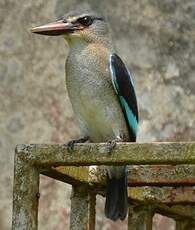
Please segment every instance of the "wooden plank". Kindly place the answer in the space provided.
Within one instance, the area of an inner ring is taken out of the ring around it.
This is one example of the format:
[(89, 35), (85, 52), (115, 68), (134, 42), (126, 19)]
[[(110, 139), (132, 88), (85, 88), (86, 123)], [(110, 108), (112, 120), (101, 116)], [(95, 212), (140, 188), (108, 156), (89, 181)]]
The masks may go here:
[(13, 199), (13, 209), (12, 226), (12, 230), (37, 230), (38, 228), (38, 212), (39, 190), (39, 171), (37, 168), (30, 164), (20, 159), (16, 155), (15, 159), (14, 176)]
[(132, 199), (136, 201), (142, 202), (146, 204), (148, 203), (152, 203), (173, 204), (171, 205), (178, 204), (195, 204), (195, 187), (191, 186), (192, 187), (158, 187), (144, 186), (142, 187), (129, 187), (128, 190), (128, 195), (129, 199)]
[(195, 166), (193, 165), (174, 165), (176, 166), (170, 165), (141, 165), (139, 166), (129, 166), (128, 169), (128, 182), (129, 186), (142, 185), (155, 185), (159, 186), (164, 185), (176, 186), (181, 185), (195, 185)]
[(167, 204), (169, 205), (163, 204), (154, 204), (154, 209), (155, 213), (158, 213), (162, 215), (167, 216), (174, 219), (181, 220), (186, 219), (195, 221), (195, 214), (194, 216), (195, 210), (195, 205), (177, 205), (173, 205)]
[(95, 204), (96, 206), (95, 194), (91, 192), (89, 188), (87, 186), (81, 185), (79, 186), (74, 186), (72, 187), (71, 204), (70, 226), (70, 230), (94, 230), (95, 228)]
[[(145, 165), (140, 165), (138, 166), (128, 166), (128, 182), (129, 186), (141, 186), (148, 185), (157, 186), (166, 185), (168, 186), (195, 185), (195, 165), (178, 165), (174, 166), (170, 165), (151, 165), (153, 166)], [(57, 179), (71, 184), (86, 183), (94, 184), (99, 185), (105, 185), (106, 181), (106, 170), (98, 167), (93, 167), (83, 166), (79, 167), (71, 166), (63, 166), (59, 167), (52, 167), (50, 170), (42, 171), (43, 174)]]
[[(13, 229), (32, 229), (28, 227), (31, 226), (35, 229), (37, 228), (38, 194), (39, 171), (62, 180), (63, 175), (66, 175), (69, 180), (79, 181), (82, 183), (93, 184), (96, 186), (103, 181), (102, 176), (105, 177), (105, 172), (96, 174), (96, 170), (87, 170), (87, 167), (81, 169), (70, 167), (63, 171), (62, 168), (58, 171), (53, 167), (64, 166), (110, 165), (138, 165), (142, 167), (140, 171), (136, 166), (131, 166), (130, 173), (129, 182), (131, 186), (136, 185), (144, 185), (145, 182), (151, 185), (160, 185), (171, 181), (178, 184), (183, 183), (193, 185), (194, 176), (195, 152), (195, 142), (180, 143), (144, 143), (140, 144), (134, 143), (117, 143), (116, 148), (110, 153), (109, 144), (102, 143), (98, 144), (82, 144), (75, 146), (74, 151), (70, 153), (65, 145), (20, 145), (16, 147), (15, 168), (14, 197), (13, 218)], [(161, 204), (172, 205), (178, 204), (183, 205), (190, 204), (195, 205), (195, 189), (193, 186), (177, 187), (172, 187), (136, 186), (128, 188), (128, 192), (129, 198), (146, 205), (151, 204), (156, 206)], [(82, 199), (79, 198), (83, 206), (87, 207), (88, 203), (87, 190), (81, 195)], [(80, 192), (75, 195), (73, 203), (78, 201), (77, 196)], [(86, 215), (80, 213), (84, 217), (80, 220), (85, 222)], [(73, 210), (76, 210), (75, 205), (73, 205)], [(191, 164), (184, 167), (183, 164)], [(148, 164), (154, 165), (149, 168)], [(159, 164), (165, 165), (162, 168)], [(90, 189), (86, 185), (85, 189)], [(28, 189), (28, 194), (25, 190)]]
[(74, 185), (76, 185), (80, 183), (88, 183), (89, 173), (89, 167), (87, 166), (82, 166), (78, 167), (74, 166), (61, 166), (59, 167), (53, 167), (45, 169), (45, 168), (41, 170), (41, 174), (45, 175), (60, 181), (68, 183)]
[(81, 144), (77, 144), (72, 152), (69, 152), (66, 145), (46, 145), (42, 144), (38, 145), (18, 145), (16, 149), (19, 156), (24, 160), (29, 161), (33, 164), (41, 167), (62, 166), (76, 166), (99, 165), (142, 165), (169, 164), (173, 165), (184, 164), (195, 164), (195, 142), (177, 142), (175, 143), (117, 143), (111, 154), (110, 151), (110, 145), (105, 143), (98, 143), (100, 144), (93, 143)]

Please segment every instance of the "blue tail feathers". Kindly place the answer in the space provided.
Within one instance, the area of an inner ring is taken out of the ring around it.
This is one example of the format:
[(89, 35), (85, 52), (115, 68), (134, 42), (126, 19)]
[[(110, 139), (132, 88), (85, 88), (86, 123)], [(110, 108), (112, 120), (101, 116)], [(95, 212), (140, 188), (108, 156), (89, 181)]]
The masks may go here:
[(108, 178), (107, 181), (106, 201), (105, 208), (105, 213), (106, 217), (113, 220), (114, 221), (118, 220), (116, 219), (124, 220), (127, 214), (128, 206), (127, 186), (127, 180), (126, 167), (124, 167), (124, 171), (120, 178), (116, 177)]

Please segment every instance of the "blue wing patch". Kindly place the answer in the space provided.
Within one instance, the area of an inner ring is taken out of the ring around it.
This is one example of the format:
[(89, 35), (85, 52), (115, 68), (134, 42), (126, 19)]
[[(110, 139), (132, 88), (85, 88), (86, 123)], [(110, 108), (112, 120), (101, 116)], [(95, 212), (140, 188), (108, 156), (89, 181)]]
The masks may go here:
[(130, 74), (124, 63), (122, 61), (118, 55), (114, 54), (113, 53), (110, 57), (110, 69), (112, 77), (112, 81), (114, 89), (117, 95), (123, 111), (128, 127), (131, 141), (135, 141), (138, 128), (138, 112), (136, 96), (133, 82)]

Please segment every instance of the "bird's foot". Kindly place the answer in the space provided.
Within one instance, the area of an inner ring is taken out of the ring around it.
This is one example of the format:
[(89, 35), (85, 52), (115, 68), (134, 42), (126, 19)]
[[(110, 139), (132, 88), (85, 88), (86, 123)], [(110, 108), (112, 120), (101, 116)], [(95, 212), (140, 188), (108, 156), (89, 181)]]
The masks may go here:
[(111, 154), (116, 145), (117, 142), (122, 142), (122, 139), (121, 138), (118, 138), (114, 139), (108, 142), (109, 145), (108, 149), (108, 153)]
[(72, 152), (74, 149), (74, 145), (78, 143), (84, 143), (89, 140), (89, 137), (87, 136), (85, 137), (84, 137), (77, 139), (72, 140), (67, 143), (67, 148), (68, 152)]

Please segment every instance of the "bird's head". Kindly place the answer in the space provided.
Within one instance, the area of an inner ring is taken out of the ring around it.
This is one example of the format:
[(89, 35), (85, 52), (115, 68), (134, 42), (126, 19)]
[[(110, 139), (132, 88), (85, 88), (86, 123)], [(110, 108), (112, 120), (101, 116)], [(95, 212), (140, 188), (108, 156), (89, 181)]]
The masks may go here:
[(109, 30), (107, 23), (104, 18), (96, 13), (91, 11), (87, 11), (79, 12), (73, 11), (75, 12), (70, 12), (69, 14), (65, 15), (56, 21), (51, 23), (36, 27), (32, 28), (31, 32), (43, 35), (53, 36), (57, 36), (62, 35), (66, 39), (70, 46), (74, 44), (76, 40), (77, 41), (83, 41), (88, 43), (92, 43), (99, 42), (109, 43), (110, 39), (110, 35)]

